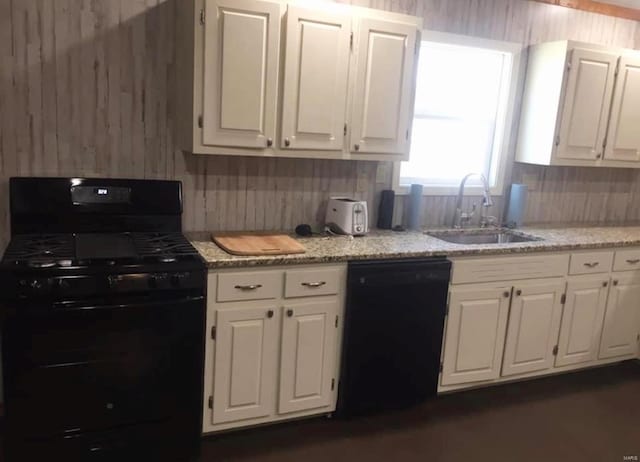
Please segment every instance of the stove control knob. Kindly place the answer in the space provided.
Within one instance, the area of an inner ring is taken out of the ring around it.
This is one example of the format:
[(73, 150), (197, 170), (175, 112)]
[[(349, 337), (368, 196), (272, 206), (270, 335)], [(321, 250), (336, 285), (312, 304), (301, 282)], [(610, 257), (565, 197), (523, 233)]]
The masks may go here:
[(151, 274), (148, 279), (148, 283), (149, 287), (154, 289), (159, 287), (164, 279), (166, 279), (166, 275), (164, 274)]
[(177, 288), (181, 286), (182, 284), (182, 280), (186, 279), (188, 275), (187, 273), (176, 273), (171, 276), (171, 284), (172, 286)]
[(118, 283), (118, 278), (117, 276), (109, 275), (107, 278), (108, 287), (111, 289), (115, 289)]
[(35, 279), (31, 281), (29, 285), (30, 287), (33, 291), (37, 291), (42, 290), (44, 286), (42, 282), (43, 281), (37, 280), (39, 279)]
[(70, 285), (68, 280), (64, 279), (57, 279), (56, 281), (56, 285), (59, 290), (66, 290), (70, 288)]

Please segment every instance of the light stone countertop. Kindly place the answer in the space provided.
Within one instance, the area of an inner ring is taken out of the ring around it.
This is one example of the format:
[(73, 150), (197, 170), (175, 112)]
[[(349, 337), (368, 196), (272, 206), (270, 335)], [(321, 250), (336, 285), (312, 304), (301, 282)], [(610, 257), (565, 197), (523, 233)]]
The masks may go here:
[(209, 268), (215, 268), (343, 262), (353, 260), (407, 258), (439, 256), (463, 256), (507, 254), (630, 246), (640, 246), (640, 226), (627, 227), (561, 227), (547, 228), (527, 227), (516, 230), (542, 239), (538, 241), (502, 244), (465, 245), (449, 243), (416, 231), (395, 232), (391, 231), (375, 230), (366, 236), (353, 238), (343, 236), (296, 238), (307, 250), (305, 254), (243, 257), (230, 255), (218, 247), (210, 238), (210, 233), (185, 233), (206, 261)]

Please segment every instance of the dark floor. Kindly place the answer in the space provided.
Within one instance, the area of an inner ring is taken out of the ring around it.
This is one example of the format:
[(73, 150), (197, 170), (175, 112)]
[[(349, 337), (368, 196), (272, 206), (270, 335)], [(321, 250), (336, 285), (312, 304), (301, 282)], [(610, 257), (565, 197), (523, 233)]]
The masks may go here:
[(640, 362), (633, 361), (610, 367), (443, 396), (411, 410), (350, 421), (343, 421), (321, 418), (229, 433), (206, 438), (203, 443), (202, 462), (226, 461), (329, 462), (356, 461), (379, 462), (463, 462), (503, 461), (526, 462), (613, 462), (638, 459), (623, 456), (640, 456)]

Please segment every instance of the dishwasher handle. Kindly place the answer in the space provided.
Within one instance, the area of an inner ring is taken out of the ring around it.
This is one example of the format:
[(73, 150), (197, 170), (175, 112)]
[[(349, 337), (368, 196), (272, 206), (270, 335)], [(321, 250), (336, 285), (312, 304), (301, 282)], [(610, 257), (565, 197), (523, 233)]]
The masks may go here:
[(350, 282), (350, 285), (380, 287), (406, 285), (426, 284), (431, 283), (448, 283), (450, 276), (449, 271), (409, 271), (382, 273), (354, 275)]

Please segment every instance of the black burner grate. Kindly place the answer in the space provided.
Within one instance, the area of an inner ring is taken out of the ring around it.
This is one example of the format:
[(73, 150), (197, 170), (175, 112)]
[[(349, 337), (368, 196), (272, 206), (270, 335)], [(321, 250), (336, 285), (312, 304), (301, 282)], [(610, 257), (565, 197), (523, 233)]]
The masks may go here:
[(139, 257), (148, 260), (153, 260), (163, 262), (170, 262), (194, 258), (198, 258), (198, 254), (195, 249), (181, 233), (131, 233), (133, 239), (134, 245)]
[(69, 234), (27, 234), (14, 236), (6, 250), (3, 259), (4, 262), (11, 262), (18, 265), (23, 264), (35, 268), (43, 268), (55, 266), (61, 262), (72, 261), (75, 252), (73, 236)]

